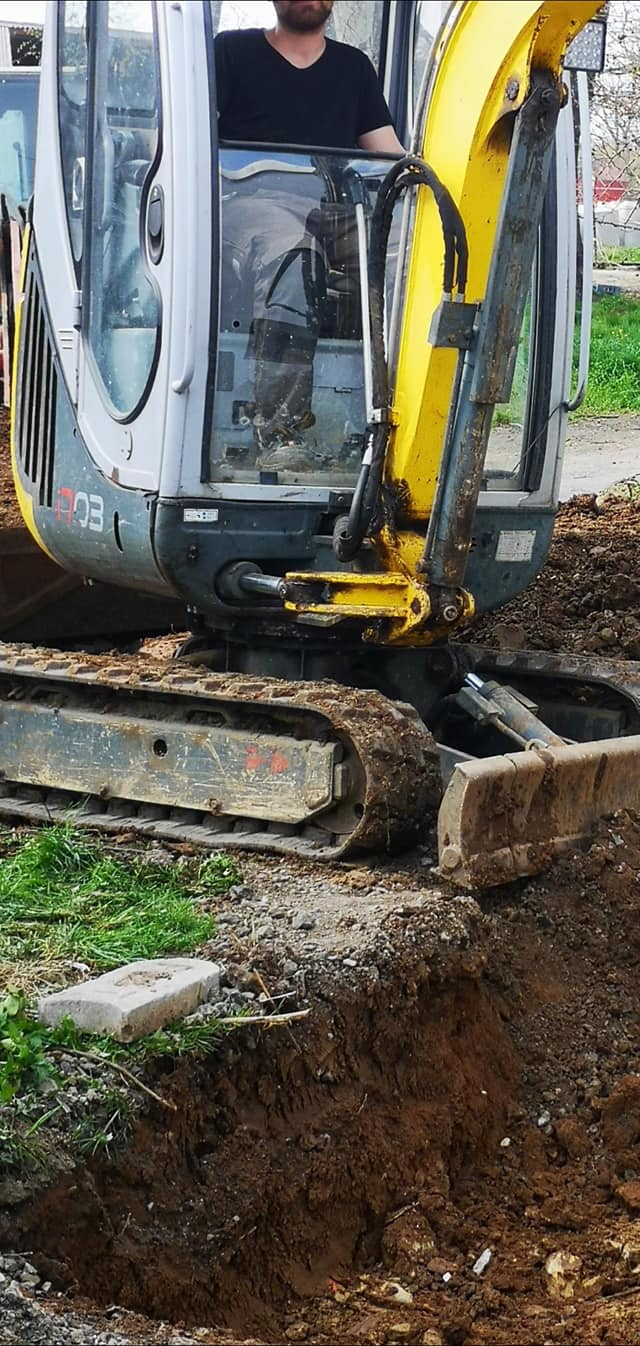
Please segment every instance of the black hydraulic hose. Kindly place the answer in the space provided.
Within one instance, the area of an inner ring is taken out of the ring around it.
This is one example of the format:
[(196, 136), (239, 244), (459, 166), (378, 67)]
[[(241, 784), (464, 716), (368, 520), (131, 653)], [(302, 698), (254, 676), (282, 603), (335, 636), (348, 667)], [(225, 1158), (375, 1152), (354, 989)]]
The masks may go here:
[[(439, 212), (445, 245), (445, 264), (443, 278), (443, 290), (448, 293), (465, 291), (468, 266), (468, 250), (464, 225), (456, 203), (435, 173), (426, 162), (415, 156), (409, 155), (395, 163), (381, 185), (372, 219), (371, 254), (374, 252), (374, 233), (378, 225), (381, 239), (386, 247), (393, 211), (397, 198), (407, 187), (424, 184), (432, 191)], [(457, 274), (453, 274), (453, 251), (457, 257)]]
[(373, 420), (366, 426), (362, 466), (348, 515), (336, 519), (333, 537), (334, 554), (342, 562), (353, 559), (375, 522), (380, 505), (383, 474), (389, 436), (389, 380), (384, 338), (385, 277), (388, 241), (395, 204), (400, 195), (409, 188), (424, 185), (431, 190), (439, 212), (444, 242), (443, 291), (449, 295), (455, 290), (462, 296), (466, 285), (468, 266), (468, 247), (462, 217), (452, 197), (431, 168), (419, 157), (408, 155), (394, 164), (380, 186), (372, 216), (368, 262), (370, 313), (362, 315), (363, 329), (369, 321), (372, 353)]

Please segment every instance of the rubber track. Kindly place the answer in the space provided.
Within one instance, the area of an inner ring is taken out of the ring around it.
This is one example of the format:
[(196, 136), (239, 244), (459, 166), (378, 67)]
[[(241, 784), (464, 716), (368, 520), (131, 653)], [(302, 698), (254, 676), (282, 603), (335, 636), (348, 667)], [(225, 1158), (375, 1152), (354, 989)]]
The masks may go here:
[[(375, 691), (354, 689), (331, 683), (290, 682), (235, 674), (216, 674), (190, 665), (186, 670), (127, 656), (81, 656), (16, 644), (0, 646), (0, 700), (8, 693), (14, 697), (21, 682), (24, 695), (33, 683), (53, 682), (71, 690), (86, 687), (110, 689), (132, 714), (142, 699), (147, 707), (157, 698), (186, 698), (205, 712), (218, 708), (235, 718), (235, 727), (243, 728), (242, 717), (246, 715), (254, 732), (256, 708), (268, 714), (270, 731), (291, 732), (292, 724), (304, 725), (304, 737), (327, 740), (327, 732), (360, 762), (358, 792), (349, 796), (349, 805), (363, 815), (355, 818), (352, 832), (326, 833), (317, 825), (296, 829), (234, 817), (186, 814), (133, 803), (129, 809), (119, 800), (117, 817), (105, 811), (105, 804), (92, 797), (77, 814), (77, 821), (110, 832), (130, 829), (160, 838), (258, 850), (264, 849), (318, 859), (335, 859), (354, 851), (394, 850), (417, 842), (432, 822), (440, 791), (438, 756), (433, 739), (410, 708), (391, 701)], [(65, 792), (4, 782), (0, 794), (0, 815), (44, 821), (66, 815), (80, 801)]]

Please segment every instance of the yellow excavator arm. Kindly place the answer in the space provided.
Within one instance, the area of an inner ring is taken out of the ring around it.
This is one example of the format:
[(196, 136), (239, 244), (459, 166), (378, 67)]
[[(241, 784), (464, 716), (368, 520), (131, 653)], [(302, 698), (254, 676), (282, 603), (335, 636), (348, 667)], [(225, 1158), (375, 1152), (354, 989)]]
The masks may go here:
[[(289, 610), (370, 620), (364, 638), (386, 645), (430, 645), (474, 615), (474, 595), (464, 588), (464, 575), (493, 411), (497, 403), (508, 400), (559, 111), (566, 99), (561, 62), (569, 44), (600, 7), (596, 0), (548, 0), (544, 3), (470, 0), (452, 5), (427, 71), (411, 156), (402, 175), (391, 169), (390, 199), (403, 187), (416, 196), (405, 208), (414, 212), (405, 257), (399, 260), (399, 284), (406, 284), (397, 350), (387, 354), (397, 364), (386, 404), (374, 406), (371, 442), (362, 469), (369, 478), (355, 504), (369, 491), (369, 515), (365, 522), (351, 515), (344, 529), (356, 539), (341, 551), (347, 560), (365, 535), (371, 536), (377, 561), (376, 573), (298, 573), (287, 576), (296, 592)], [(448, 289), (446, 254), (455, 248), (458, 264), (453, 293)], [(443, 289), (443, 231), (446, 273)]]

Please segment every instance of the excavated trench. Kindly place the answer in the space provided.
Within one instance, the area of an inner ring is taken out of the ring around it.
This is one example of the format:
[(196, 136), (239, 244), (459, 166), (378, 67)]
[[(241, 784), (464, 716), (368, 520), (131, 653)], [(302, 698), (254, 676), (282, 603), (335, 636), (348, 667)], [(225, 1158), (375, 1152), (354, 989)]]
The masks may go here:
[[(309, 1017), (272, 1029), (248, 1026), (232, 1034), (208, 1061), (156, 1065), (144, 1078), (176, 1111), (150, 1103), (120, 1156), (91, 1160), (10, 1199), (0, 1188), (0, 1249), (24, 1252), (63, 1297), (46, 1305), (46, 1313), (105, 1314), (103, 1329), (148, 1346), (183, 1339), (212, 1346), (292, 1341), (355, 1346), (536, 1346), (550, 1340), (589, 1346), (636, 1344), (640, 1327), (640, 992), (636, 970), (640, 943), (640, 819), (631, 815), (605, 823), (585, 854), (569, 856), (548, 875), (504, 889), (478, 903), (426, 881), (422, 857), (322, 872), (285, 860), (247, 859), (244, 897), (236, 904), (221, 898), (218, 933), (208, 953), (227, 959), (227, 973), (239, 987), (256, 978), (277, 995), (282, 968), (294, 953)], [(245, 911), (271, 911), (287, 928), (271, 938), (241, 935)], [(39, 1333), (30, 1342), (61, 1340)], [(282, 914), (294, 910), (299, 929)]]
[(175, 1115), (157, 1110), (140, 1122), (129, 1150), (118, 1165), (91, 1164), (39, 1196), (19, 1212), (20, 1246), (28, 1248), (55, 1287), (72, 1286), (101, 1304), (116, 1303), (158, 1319), (230, 1329), (235, 1334), (258, 1333), (263, 1340), (280, 1341), (290, 1303), (324, 1292), (329, 1278), (339, 1281), (380, 1262), (389, 1221), (397, 1211), (416, 1204), (426, 1217), (494, 1149), (518, 1085), (518, 1065), (497, 1005), (479, 978), (477, 954), (470, 954), (467, 965), (442, 979), (403, 959), (394, 977), (375, 987), (339, 995), (331, 1006), (316, 1002), (307, 1021), (226, 1047), (222, 1058), (198, 1067), (185, 1064), (154, 1083), (179, 1106)]
[[(40, 1332), (28, 1341), (55, 1341), (56, 1314), (74, 1312), (85, 1326), (103, 1312), (103, 1330), (146, 1345), (186, 1338), (215, 1346), (250, 1341), (388, 1346), (537, 1346), (544, 1341), (614, 1346), (637, 1343), (640, 1326), (640, 992), (636, 970), (640, 943), (640, 820), (631, 816), (604, 825), (586, 854), (569, 856), (548, 875), (495, 893), (481, 904), (426, 883), (421, 857), (364, 868), (317, 871), (261, 856), (245, 863), (246, 897), (237, 905), (221, 901), (218, 934), (209, 952), (224, 959), (237, 986), (257, 976), (276, 994), (285, 957), (297, 959), (309, 1016), (284, 1027), (236, 1031), (208, 1061), (156, 1065), (145, 1079), (176, 1111), (150, 1103), (120, 1156), (89, 1161), (0, 1204), (0, 1249), (27, 1252), (41, 1276), (53, 1282), (50, 1337)], [(244, 908), (303, 914), (303, 930), (242, 942)]]

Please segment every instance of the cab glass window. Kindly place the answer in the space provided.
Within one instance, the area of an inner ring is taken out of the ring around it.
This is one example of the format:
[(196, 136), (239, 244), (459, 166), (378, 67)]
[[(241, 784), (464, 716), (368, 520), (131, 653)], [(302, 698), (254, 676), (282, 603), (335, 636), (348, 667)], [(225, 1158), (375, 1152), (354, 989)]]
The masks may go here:
[(160, 315), (158, 295), (149, 274), (144, 244), (143, 218), (160, 135), (159, 78), (154, 28), (154, 7), (150, 0), (113, 0), (92, 7), (92, 21), (96, 24), (92, 150), (89, 284), (87, 288), (89, 312), (88, 341), (106, 392), (114, 410), (122, 416), (131, 415), (143, 396), (153, 367), (159, 334)]
[(25, 207), (32, 193), (34, 169), (38, 89), (38, 73), (34, 71), (14, 74), (4, 74), (0, 80), (0, 178), (5, 194), (10, 196), (16, 204)]
[(82, 255), (86, 158), (87, 84), (88, 74), (87, 51), (87, 0), (67, 0), (59, 7), (58, 54), (59, 86), (58, 91), (58, 112), (63, 181), (67, 218), (72, 251), (77, 275)]

